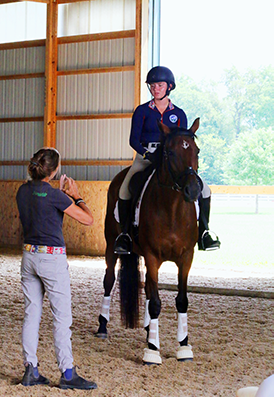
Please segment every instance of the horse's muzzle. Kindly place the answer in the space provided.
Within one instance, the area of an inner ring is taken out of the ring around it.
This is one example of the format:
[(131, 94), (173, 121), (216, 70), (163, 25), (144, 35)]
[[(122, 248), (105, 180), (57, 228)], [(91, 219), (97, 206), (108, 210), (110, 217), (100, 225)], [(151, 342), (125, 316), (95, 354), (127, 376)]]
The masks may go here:
[(201, 179), (198, 175), (193, 169), (192, 167), (189, 167), (186, 173), (185, 174), (186, 180), (184, 184), (184, 186), (182, 190), (184, 197), (185, 201), (189, 202), (193, 202), (197, 200), (201, 193), (203, 188), (203, 183)]

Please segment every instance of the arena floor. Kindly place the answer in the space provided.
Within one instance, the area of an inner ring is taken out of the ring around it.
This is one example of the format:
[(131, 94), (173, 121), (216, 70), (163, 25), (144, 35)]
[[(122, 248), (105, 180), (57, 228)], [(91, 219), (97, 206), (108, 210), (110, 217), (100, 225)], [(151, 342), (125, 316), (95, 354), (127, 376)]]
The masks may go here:
[[(111, 314), (108, 340), (99, 340), (93, 336), (98, 326), (98, 316), (103, 293), (102, 284), (105, 266), (103, 258), (77, 257), (69, 257), (72, 291), (73, 313), (72, 339), (75, 364), (79, 366), (78, 374), (96, 382), (99, 388), (94, 391), (63, 391), (58, 388), (60, 374), (57, 367), (54, 351), (52, 335), (52, 324), (49, 302), (45, 299), (43, 316), (41, 321), (38, 354), (40, 365), (40, 372), (51, 380), (50, 386), (37, 386), (27, 389), (20, 384), (24, 370), (21, 349), (21, 330), (23, 318), (23, 297), (20, 284), (20, 253), (1, 249), (0, 254), (0, 363), (0, 395), (9, 397), (80, 396), (92, 395), (100, 397), (144, 397), (149, 396), (158, 397), (234, 397), (238, 388), (259, 385), (261, 381), (274, 372), (274, 335), (273, 331), (274, 301), (270, 299), (221, 296), (189, 293), (188, 323), (189, 327), (189, 343), (193, 346), (194, 362), (178, 363), (175, 357), (178, 346), (176, 339), (177, 328), (175, 302), (176, 292), (161, 290), (162, 310), (160, 317), (160, 334), (161, 354), (163, 362), (161, 366), (143, 366), (142, 361), (146, 335), (142, 327), (135, 330), (126, 330), (120, 325), (119, 306), (119, 287), (115, 286), (111, 301)], [(268, 291), (274, 291), (274, 271), (262, 274), (253, 270), (247, 271), (231, 269), (206, 269), (197, 265), (191, 269), (189, 284), (206, 286)], [(162, 266), (159, 282), (176, 284), (176, 266), (167, 262)]]

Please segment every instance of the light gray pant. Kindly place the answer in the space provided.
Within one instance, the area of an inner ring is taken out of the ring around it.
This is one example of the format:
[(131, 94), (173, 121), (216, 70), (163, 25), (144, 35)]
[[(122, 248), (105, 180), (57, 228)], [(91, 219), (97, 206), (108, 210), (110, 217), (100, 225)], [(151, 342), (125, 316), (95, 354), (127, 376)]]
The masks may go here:
[[(129, 191), (129, 183), (131, 179), (134, 174), (140, 171), (142, 171), (151, 164), (149, 160), (145, 160), (140, 154), (136, 153), (136, 156), (131, 167), (130, 168), (120, 188), (119, 193), (119, 198), (124, 200), (128, 200), (131, 199), (131, 195)], [(211, 193), (209, 186), (207, 185), (205, 181), (201, 178), (203, 182), (203, 186), (202, 195), (203, 198), (207, 198), (210, 197)]]
[(46, 293), (50, 302), (51, 311), (53, 316), (53, 331), (55, 350), (58, 366), (61, 372), (73, 367), (73, 360), (71, 342), (71, 332), (70, 327), (72, 323), (71, 304), (71, 297), (70, 280), (66, 255), (36, 253), (32, 253), (24, 251), (21, 266), (21, 283), (24, 295), (25, 308), (25, 312), (22, 333), (22, 339), (24, 363), (32, 363), (35, 368), (37, 365), (37, 351), (39, 335), (39, 328), (42, 312), (44, 293)]

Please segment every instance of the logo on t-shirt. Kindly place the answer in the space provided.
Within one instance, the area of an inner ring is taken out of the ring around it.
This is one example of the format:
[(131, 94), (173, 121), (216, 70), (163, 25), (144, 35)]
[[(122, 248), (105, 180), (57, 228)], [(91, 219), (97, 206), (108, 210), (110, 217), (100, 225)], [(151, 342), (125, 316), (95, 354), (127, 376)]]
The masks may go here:
[(43, 193), (37, 192), (34, 191), (32, 194), (39, 197), (46, 197), (47, 195), (47, 193)]
[(169, 116), (169, 119), (171, 123), (176, 123), (178, 119), (177, 115), (173, 114)]

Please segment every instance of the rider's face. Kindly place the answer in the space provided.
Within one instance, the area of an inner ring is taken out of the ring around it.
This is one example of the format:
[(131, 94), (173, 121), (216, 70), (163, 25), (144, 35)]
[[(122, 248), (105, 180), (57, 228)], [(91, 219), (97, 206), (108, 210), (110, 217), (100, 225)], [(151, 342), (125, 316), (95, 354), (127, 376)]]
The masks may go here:
[(164, 96), (165, 96), (167, 88), (168, 87), (166, 82), (162, 81), (164, 82), (159, 82), (153, 83), (150, 85), (150, 89), (152, 96), (156, 99), (160, 99)]

